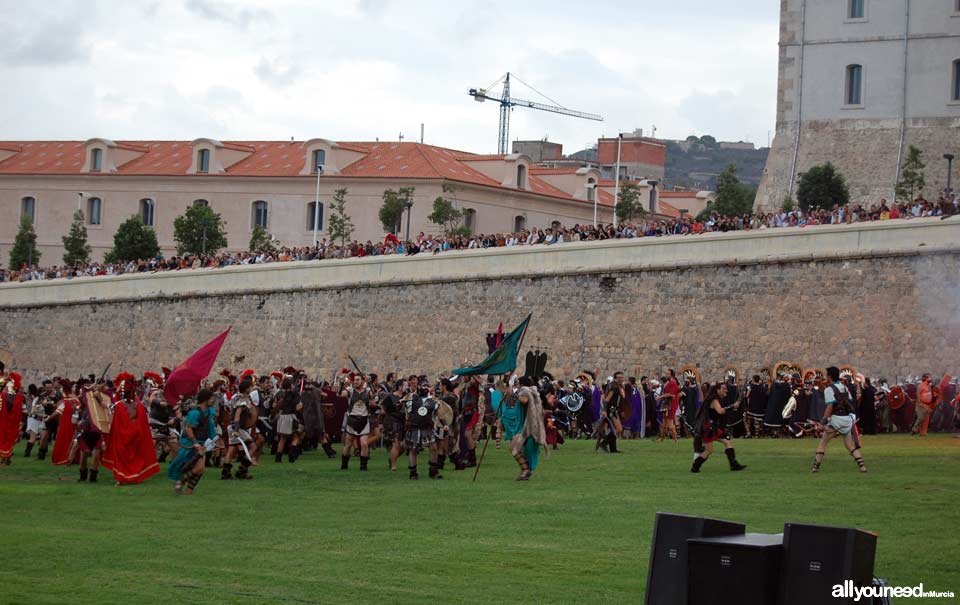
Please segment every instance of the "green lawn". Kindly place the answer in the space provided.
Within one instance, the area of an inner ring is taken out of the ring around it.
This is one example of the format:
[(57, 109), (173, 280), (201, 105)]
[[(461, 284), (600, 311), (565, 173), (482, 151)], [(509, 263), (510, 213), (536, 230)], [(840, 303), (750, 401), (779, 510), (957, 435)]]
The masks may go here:
[(621, 455), (595, 454), (589, 441), (569, 442), (542, 462), (530, 483), (513, 482), (517, 469), (506, 450), (490, 448), (478, 481), (471, 484), (469, 472), (447, 471), (445, 481), (428, 481), (424, 461), (420, 482), (408, 481), (405, 470), (390, 474), (382, 451), (374, 452), (369, 473), (339, 471), (339, 462), (311, 452), (294, 465), (265, 459), (250, 482), (220, 482), (216, 468), (205, 477), (194, 496), (177, 498), (163, 472), (140, 486), (115, 488), (107, 473), (97, 485), (77, 484), (77, 471), (16, 456), (12, 467), (0, 469), (0, 554), (0, 603), (176, 603), (477, 602), (642, 602), (654, 511), (703, 514), (745, 522), (749, 531), (779, 533), (785, 520), (854, 526), (879, 532), (876, 573), (893, 583), (960, 592), (958, 482), (960, 439), (939, 435), (923, 439), (900, 436), (864, 437), (864, 454), (871, 473), (862, 476), (840, 442), (832, 443), (820, 475), (810, 475), (809, 467), (816, 444), (813, 440), (749, 440), (737, 442), (738, 458), (750, 467), (742, 473), (730, 473), (722, 453), (709, 461), (700, 475), (689, 474), (691, 443), (624, 442)]

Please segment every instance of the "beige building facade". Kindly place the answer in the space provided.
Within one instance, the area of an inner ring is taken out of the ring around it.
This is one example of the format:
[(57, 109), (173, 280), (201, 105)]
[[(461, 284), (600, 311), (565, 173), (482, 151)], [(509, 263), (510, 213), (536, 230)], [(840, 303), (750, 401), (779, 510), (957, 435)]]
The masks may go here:
[[(443, 195), (466, 214), (465, 223), (474, 233), (508, 232), (520, 227), (548, 227), (556, 220), (565, 225), (594, 221), (611, 222), (613, 209), (612, 187), (601, 187), (599, 170), (583, 168), (541, 173), (526, 154), (478, 155), (416, 143), (340, 143), (318, 138), (303, 142), (221, 142), (216, 140), (115, 142), (104, 138), (85, 141), (33, 141), (0, 143), (0, 263), (6, 264), (22, 216), (33, 219), (43, 266), (59, 265), (63, 257), (62, 237), (67, 233), (74, 211), (82, 209), (95, 260), (110, 250), (117, 227), (133, 214), (155, 230), (164, 254), (175, 253), (173, 221), (192, 204), (206, 204), (225, 220), (229, 251), (247, 250), (252, 230), (260, 224), (284, 246), (308, 246), (313, 244), (316, 217), (318, 239), (325, 238), (331, 200), (336, 189), (347, 188), (347, 211), (356, 228), (352, 238), (362, 241), (383, 239), (385, 232), (378, 217), (385, 189), (416, 188), (409, 221), (411, 236), (440, 229), (428, 220), (434, 199)], [(320, 217), (314, 216), (314, 202), (319, 188)], [(406, 213), (401, 226), (401, 235), (408, 229)]]
[(797, 176), (817, 164), (832, 162), (846, 178), (852, 201), (872, 203), (891, 198), (910, 145), (921, 149), (926, 166), (927, 198), (936, 199), (936, 192), (946, 186), (948, 165), (943, 155), (960, 153), (960, 2), (956, 0), (781, 0), (776, 132), (756, 199), (757, 209), (780, 208), (786, 195), (795, 195)]

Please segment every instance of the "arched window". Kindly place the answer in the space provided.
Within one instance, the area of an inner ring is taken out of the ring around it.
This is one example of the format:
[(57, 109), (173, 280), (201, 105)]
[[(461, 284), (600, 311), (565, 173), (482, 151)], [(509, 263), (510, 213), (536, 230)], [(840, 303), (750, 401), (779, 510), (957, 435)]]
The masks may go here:
[(267, 228), (268, 216), (268, 205), (266, 201), (259, 200), (252, 203), (252, 223), (253, 227), (258, 227)]
[(207, 200), (203, 199), (198, 199), (193, 201), (193, 206), (207, 207), (209, 206), (209, 202)]
[(590, 202), (594, 202), (597, 197), (597, 193), (596, 189), (597, 187), (596, 180), (590, 177), (587, 182), (587, 200)]
[(208, 173), (210, 166), (210, 149), (201, 149), (198, 151), (197, 166), (197, 172), (202, 173)]
[(36, 201), (34, 197), (28, 196), (21, 199), (21, 221), (24, 217), (28, 218), (31, 224), (35, 224), (36, 218)]
[(476, 210), (472, 209), (465, 209), (463, 215), (463, 221), (464, 225), (469, 231), (472, 234), (476, 232), (477, 216)]
[(852, 106), (862, 105), (863, 97), (862, 93), (863, 81), (863, 66), (856, 64), (846, 66), (845, 89), (845, 104)]
[(325, 159), (325, 150), (321, 149), (313, 150), (312, 173), (321, 173), (324, 171)]
[(523, 189), (527, 189), (527, 167), (521, 163), (517, 168), (517, 188)]
[(90, 170), (93, 171), (101, 171), (102, 167), (102, 149), (98, 148), (91, 149)]
[(323, 230), (323, 204), (320, 202), (311, 202), (307, 204), (307, 216), (306, 229), (309, 231), (319, 231)]
[(147, 198), (140, 200), (140, 213), (144, 226), (154, 227), (155, 204), (154, 200)]
[(865, 11), (866, 9), (866, 0), (848, 0), (848, 6), (847, 19), (865, 19), (866, 15)]
[(100, 198), (96, 197), (92, 197), (87, 199), (87, 223), (90, 225), (101, 225), (102, 202)]
[(525, 230), (526, 226), (526, 221), (525, 216), (519, 215), (514, 217), (514, 221), (513, 230), (515, 232), (519, 232)]
[[(956, 59), (952, 65), (952, 101), (960, 101), (960, 59)], [(960, 0), (958, 0), (958, 12), (960, 12)]]

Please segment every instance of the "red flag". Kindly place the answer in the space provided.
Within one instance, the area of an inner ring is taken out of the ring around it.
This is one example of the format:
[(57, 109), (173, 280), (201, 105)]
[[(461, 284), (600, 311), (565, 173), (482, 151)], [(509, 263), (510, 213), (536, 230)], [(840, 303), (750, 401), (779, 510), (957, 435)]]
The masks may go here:
[(232, 326), (199, 349), (192, 355), (173, 369), (166, 381), (163, 392), (166, 400), (172, 405), (176, 404), (182, 397), (196, 394), (199, 389), (200, 382), (208, 376), (218, 356), (224, 342)]

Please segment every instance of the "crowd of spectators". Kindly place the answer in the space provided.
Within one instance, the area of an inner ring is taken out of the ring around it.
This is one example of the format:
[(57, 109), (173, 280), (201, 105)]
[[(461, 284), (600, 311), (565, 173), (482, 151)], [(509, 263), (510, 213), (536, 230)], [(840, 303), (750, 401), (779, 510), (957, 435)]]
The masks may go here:
[(578, 224), (568, 228), (557, 222), (547, 227), (527, 229), (517, 232), (467, 236), (449, 236), (421, 233), (410, 241), (399, 240), (395, 234), (388, 234), (383, 242), (353, 241), (342, 245), (325, 239), (312, 247), (285, 247), (257, 252), (233, 252), (207, 256), (181, 256), (115, 263), (95, 262), (81, 266), (23, 267), (19, 270), (0, 270), (0, 281), (24, 281), (220, 267), (293, 261), (304, 261), (390, 255), (436, 254), (447, 251), (531, 245), (551, 245), (570, 242), (646, 237), (680, 236), (716, 232), (755, 230), (828, 224), (838, 224), (960, 214), (960, 197), (948, 198), (941, 196), (935, 203), (919, 198), (913, 202), (889, 204), (884, 200), (869, 207), (857, 204), (805, 211), (798, 209), (778, 212), (724, 216), (715, 213), (702, 217), (685, 216), (678, 219), (650, 218), (607, 225)]

